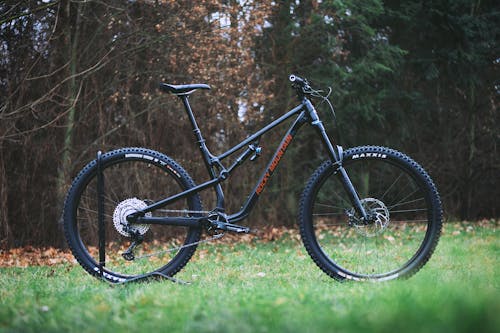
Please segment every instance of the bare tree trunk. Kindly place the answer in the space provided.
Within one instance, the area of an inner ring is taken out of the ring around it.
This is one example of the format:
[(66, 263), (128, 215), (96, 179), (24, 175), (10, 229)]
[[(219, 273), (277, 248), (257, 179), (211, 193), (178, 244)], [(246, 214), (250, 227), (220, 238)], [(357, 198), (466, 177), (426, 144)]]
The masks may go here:
[(0, 248), (6, 247), (10, 246), (10, 240), (12, 240), (11, 232), (8, 221), (8, 206), (7, 202), (8, 196), (7, 197), (8, 189), (8, 181), (5, 169), (5, 160), (3, 154), (3, 147), (0, 147)]
[(73, 133), (75, 122), (76, 105), (79, 93), (78, 85), (76, 81), (77, 67), (77, 53), (81, 21), (81, 11), (84, 4), (79, 2), (76, 6), (76, 21), (74, 27), (71, 23), (71, 2), (69, 1), (65, 4), (64, 13), (66, 26), (62, 28), (65, 30), (65, 41), (67, 48), (67, 52), (69, 59), (69, 69), (68, 74), (69, 78), (67, 98), (68, 102), (68, 109), (65, 128), (66, 127), (63, 144), (61, 160), (58, 173), (57, 183), (57, 195), (58, 207), (61, 207), (60, 211), (62, 211), (65, 197), (70, 181), (71, 169), (72, 165), (71, 158), (73, 139)]
[(470, 116), (468, 124), (467, 143), (468, 158), (465, 167), (465, 182), (462, 195), (462, 200), (461, 219), (469, 219), (472, 215), (473, 190), (476, 179), (474, 164), (474, 160), (476, 157), (476, 121), (477, 123), (475, 104), (476, 104), (475, 95), (475, 87), (471, 85), (468, 98), (468, 109)]

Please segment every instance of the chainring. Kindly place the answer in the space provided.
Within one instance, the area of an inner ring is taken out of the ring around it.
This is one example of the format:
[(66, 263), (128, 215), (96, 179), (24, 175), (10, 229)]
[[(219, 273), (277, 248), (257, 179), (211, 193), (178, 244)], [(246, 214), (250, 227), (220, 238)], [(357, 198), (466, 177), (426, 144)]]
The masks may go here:
[[(141, 210), (147, 207), (147, 204), (143, 201), (137, 198), (130, 198), (122, 201), (117, 205), (114, 211), (113, 216), (113, 223), (116, 230), (122, 235), (126, 237), (132, 237), (133, 234), (138, 234), (143, 235), (149, 230), (150, 226), (149, 224), (132, 224), (127, 221), (126, 217), (131, 214)], [(151, 217), (152, 215), (150, 212), (145, 214), (146, 217)]]

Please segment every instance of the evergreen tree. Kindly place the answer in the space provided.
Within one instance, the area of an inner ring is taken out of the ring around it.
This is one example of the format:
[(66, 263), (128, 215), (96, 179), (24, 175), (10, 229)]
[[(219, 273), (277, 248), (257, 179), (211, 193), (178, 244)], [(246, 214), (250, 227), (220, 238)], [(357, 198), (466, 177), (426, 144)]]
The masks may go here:
[(393, 41), (407, 52), (398, 83), (401, 109), (405, 111), (406, 119), (397, 118), (397, 122), (401, 124), (403, 143), (431, 167), (443, 193), (448, 202), (447, 209), (465, 219), (475, 216), (497, 216), (499, 207), (494, 201), (500, 196), (498, 175), (500, 162), (497, 149), (499, 138), (498, 129), (500, 125), (497, 108), (498, 98), (498, 72), (500, 7), (495, 1), (445, 0), (429, 1), (387, 1), (385, 5), (389, 14), (384, 21), (392, 30)]

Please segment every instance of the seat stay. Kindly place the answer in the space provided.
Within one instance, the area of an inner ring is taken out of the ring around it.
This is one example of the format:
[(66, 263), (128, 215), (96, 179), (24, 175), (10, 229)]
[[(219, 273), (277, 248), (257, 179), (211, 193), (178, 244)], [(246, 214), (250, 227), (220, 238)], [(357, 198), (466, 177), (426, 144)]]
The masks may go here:
[(198, 89), (210, 90), (211, 89), (209, 85), (205, 84), (192, 84), (176, 85), (164, 83), (160, 83), (159, 85), (160, 89), (166, 92), (171, 93), (178, 96), (188, 95)]

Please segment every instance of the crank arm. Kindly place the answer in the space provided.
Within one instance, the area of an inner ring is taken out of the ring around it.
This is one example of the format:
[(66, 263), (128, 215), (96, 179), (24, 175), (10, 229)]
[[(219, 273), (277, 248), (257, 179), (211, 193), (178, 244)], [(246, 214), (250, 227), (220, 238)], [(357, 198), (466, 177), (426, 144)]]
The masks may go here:
[(216, 226), (217, 229), (221, 230), (234, 232), (239, 233), (250, 233), (250, 228), (239, 225), (223, 222), (215, 222)]

